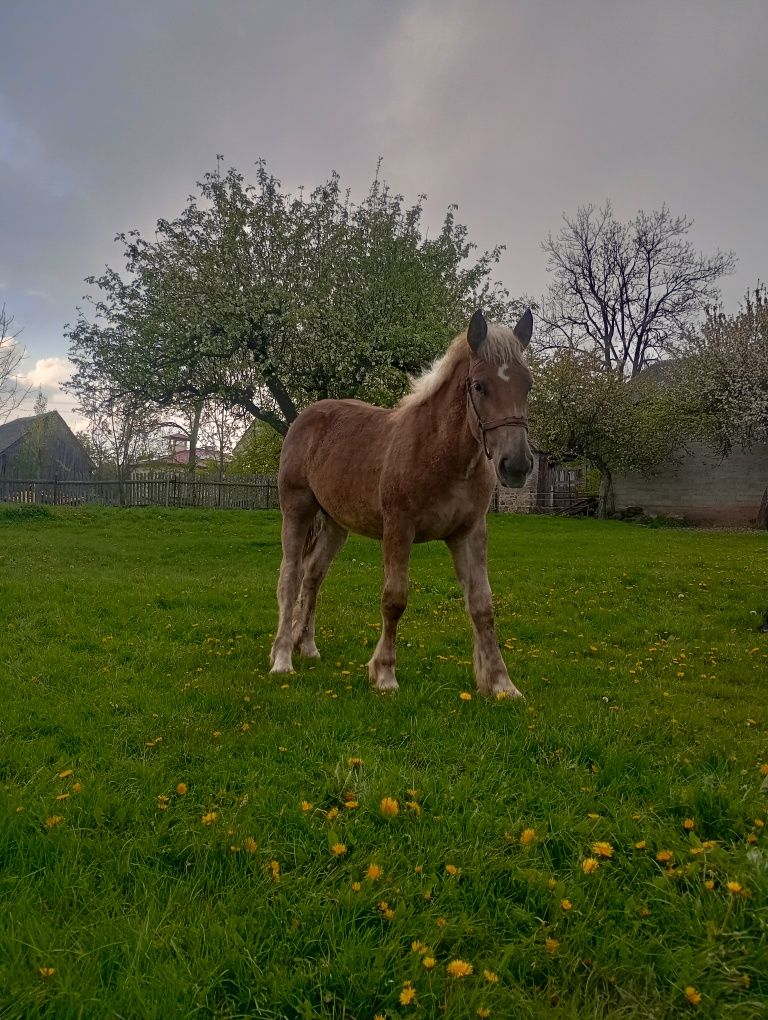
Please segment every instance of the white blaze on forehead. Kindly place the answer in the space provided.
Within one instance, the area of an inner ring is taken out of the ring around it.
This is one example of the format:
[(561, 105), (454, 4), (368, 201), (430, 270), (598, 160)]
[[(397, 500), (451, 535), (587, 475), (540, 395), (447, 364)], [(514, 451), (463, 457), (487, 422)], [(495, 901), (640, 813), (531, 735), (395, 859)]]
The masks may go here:
[(505, 381), (509, 381), (509, 368), (508, 364), (503, 364), (498, 367), (497, 373), (500, 378)]

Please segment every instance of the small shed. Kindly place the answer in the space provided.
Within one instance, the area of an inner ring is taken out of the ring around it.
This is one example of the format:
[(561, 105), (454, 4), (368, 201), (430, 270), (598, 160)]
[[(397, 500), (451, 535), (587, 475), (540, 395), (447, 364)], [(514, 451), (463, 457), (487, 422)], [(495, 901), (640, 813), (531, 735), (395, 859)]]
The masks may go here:
[(89, 477), (94, 466), (84, 446), (57, 411), (42, 414), (12, 420), (0, 426), (0, 478), (37, 479), (75, 479)]

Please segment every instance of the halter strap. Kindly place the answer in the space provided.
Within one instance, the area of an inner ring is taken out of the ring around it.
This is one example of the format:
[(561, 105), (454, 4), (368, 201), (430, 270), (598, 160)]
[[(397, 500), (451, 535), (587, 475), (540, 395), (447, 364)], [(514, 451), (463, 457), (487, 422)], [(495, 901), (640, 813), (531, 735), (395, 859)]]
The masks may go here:
[(477, 409), (472, 393), (472, 379), (468, 376), (466, 381), (467, 397), (474, 413), (481, 432), (483, 446), (487, 459), (491, 459), (491, 454), (488, 448), (486, 438), (486, 432), (504, 426), (510, 425), (522, 427), (528, 430), (528, 419), (524, 416), (510, 416), (492, 420), (488, 422), (484, 422)]

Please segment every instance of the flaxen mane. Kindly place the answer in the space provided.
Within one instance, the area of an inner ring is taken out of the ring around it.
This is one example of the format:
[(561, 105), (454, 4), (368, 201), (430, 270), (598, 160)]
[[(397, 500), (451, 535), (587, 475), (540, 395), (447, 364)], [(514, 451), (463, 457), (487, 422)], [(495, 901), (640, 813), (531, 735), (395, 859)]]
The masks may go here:
[[(399, 402), (398, 407), (417, 406), (432, 397), (452, 376), (457, 366), (470, 357), (466, 331), (455, 337), (445, 353), (437, 358), (429, 369), (412, 381), (411, 389)], [(482, 348), (483, 359), (495, 365), (500, 365), (510, 362), (525, 363), (521, 345), (512, 328), (498, 323), (488, 323), (488, 332)]]

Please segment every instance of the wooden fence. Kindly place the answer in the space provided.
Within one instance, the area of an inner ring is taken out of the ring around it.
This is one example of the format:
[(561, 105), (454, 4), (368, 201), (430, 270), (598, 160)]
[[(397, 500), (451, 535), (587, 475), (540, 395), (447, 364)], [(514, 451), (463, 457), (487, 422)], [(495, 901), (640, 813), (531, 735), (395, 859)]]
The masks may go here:
[(237, 509), (266, 509), (278, 507), (277, 483), (274, 477), (251, 476), (228, 478), (221, 480), (156, 473), (146, 473), (127, 480), (33, 480), (0, 478), (0, 502), (70, 506), (93, 504), (116, 506), (156, 506)]

